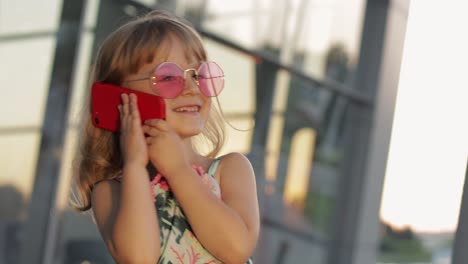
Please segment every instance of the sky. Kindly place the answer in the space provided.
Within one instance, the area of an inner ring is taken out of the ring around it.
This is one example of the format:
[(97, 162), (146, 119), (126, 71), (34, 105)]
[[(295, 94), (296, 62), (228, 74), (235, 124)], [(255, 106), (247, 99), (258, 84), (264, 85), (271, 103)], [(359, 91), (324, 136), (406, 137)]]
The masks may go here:
[(467, 1), (450, 1), (412, 0), (410, 7), (401, 73), (393, 126), (381, 211), (381, 215), (383, 219), (399, 227), (410, 226), (415, 230), (428, 232), (453, 231), (457, 224), (468, 154), (468, 83), (466, 79), (466, 63), (468, 59), (468, 34), (461, 34), (468, 23), (467, 15), (461, 10), (467, 10), (468, 5)]

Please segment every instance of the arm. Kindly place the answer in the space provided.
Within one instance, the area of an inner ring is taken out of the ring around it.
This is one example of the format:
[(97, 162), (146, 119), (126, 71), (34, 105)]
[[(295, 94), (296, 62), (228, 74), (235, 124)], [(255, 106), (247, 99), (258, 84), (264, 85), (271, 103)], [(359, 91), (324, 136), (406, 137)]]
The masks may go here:
[[(142, 130), (149, 135), (147, 139), (150, 160), (160, 173), (164, 175), (181, 206), (197, 238), (210, 253), (225, 263), (244, 263), (252, 253), (256, 245), (259, 231), (259, 213), (254, 172), (248, 159), (238, 153), (226, 155), (221, 162), (218, 169), (219, 174), (222, 200), (215, 196), (203, 183), (196, 171), (191, 168), (182, 140), (172, 129), (165, 120), (146, 120)], [(160, 150), (164, 150), (164, 155), (160, 155)]]
[(151, 196), (146, 169), (144, 168), (125, 166), (123, 178), (120, 184), (115, 181), (103, 181), (97, 184), (93, 190), (92, 197), (93, 211), (98, 228), (109, 251), (117, 263), (156, 263), (159, 257), (160, 241), (159, 226), (157, 220), (157, 214)]
[(250, 163), (244, 156), (238, 153), (233, 153), (224, 157), (219, 167), (222, 201), (214, 196), (203, 183), (195, 171), (189, 167), (185, 167), (167, 177), (169, 183), (184, 211), (198, 239), (208, 251), (225, 263), (244, 263), (251, 255), (256, 245), (259, 233), (259, 213), (254, 172)]
[(118, 263), (156, 263), (160, 254), (160, 236), (156, 210), (152, 200), (149, 180), (146, 165), (148, 161), (148, 152), (141, 125), (137, 105), (136, 96), (132, 94), (129, 98), (125, 93), (122, 97), (123, 105), (119, 106), (121, 125), (120, 145), (124, 163), (121, 184), (111, 181), (104, 181), (97, 184), (94, 188), (92, 195), (93, 210), (99, 230), (111, 254)]

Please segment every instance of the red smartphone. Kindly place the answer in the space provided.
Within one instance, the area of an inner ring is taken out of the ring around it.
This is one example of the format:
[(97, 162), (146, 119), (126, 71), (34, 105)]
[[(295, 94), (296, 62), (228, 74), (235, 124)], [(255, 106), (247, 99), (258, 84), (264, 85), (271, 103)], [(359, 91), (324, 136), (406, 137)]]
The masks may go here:
[(118, 110), (118, 105), (122, 103), (121, 98), (121, 94), (125, 93), (128, 94), (132, 93), (136, 95), (139, 112), (142, 123), (147, 119), (165, 119), (165, 103), (163, 98), (158, 96), (106, 83), (97, 82), (92, 85), (92, 93), (91, 98), (92, 102), (91, 106), (92, 110), (92, 119), (94, 126), (114, 132), (120, 131), (120, 114)]

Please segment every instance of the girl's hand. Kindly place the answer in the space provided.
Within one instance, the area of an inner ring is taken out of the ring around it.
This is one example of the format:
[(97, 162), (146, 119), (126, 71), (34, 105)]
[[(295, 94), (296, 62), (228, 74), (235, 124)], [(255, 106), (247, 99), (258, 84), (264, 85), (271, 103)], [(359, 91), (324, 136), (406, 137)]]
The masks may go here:
[(136, 164), (146, 166), (148, 162), (148, 152), (141, 124), (139, 111), (137, 105), (137, 98), (135, 94), (130, 94), (130, 97), (126, 94), (121, 94), (122, 104), (118, 106), (120, 114), (121, 128), (120, 143), (124, 164)]
[(169, 125), (165, 120), (157, 119), (149, 119), (144, 122), (143, 129), (145, 134), (150, 135), (145, 139), (148, 145), (149, 157), (150, 160), (160, 173), (167, 178), (169, 176), (176, 171), (189, 165), (187, 159), (184, 148), (184, 143), (180, 137)]

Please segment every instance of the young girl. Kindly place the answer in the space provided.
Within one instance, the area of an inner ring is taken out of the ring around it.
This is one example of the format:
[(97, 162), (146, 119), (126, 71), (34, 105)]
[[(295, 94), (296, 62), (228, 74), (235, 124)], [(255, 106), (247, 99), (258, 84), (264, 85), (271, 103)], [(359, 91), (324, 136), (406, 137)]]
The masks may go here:
[[(97, 225), (111, 255), (119, 263), (241, 263), (250, 262), (249, 258), (255, 248), (259, 232), (259, 214), (254, 174), (250, 162), (240, 153), (231, 153), (215, 159), (222, 145), (223, 133), (216, 110), (212, 105), (212, 97), (216, 97), (223, 88), (223, 72), (215, 62), (209, 62), (200, 37), (188, 23), (167, 13), (154, 11), (119, 28), (105, 40), (97, 56), (92, 74), (92, 82), (104, 82), (163, 97), (165, 102), (166, 120), (151, 119), (141, 123), (135, 94), (122, 95), (122, 102), (119, 108), (121, 125), (119, 134), (94, 127), (91, 120), (91, 110), (86, 111), (86, 120), (77, 167), (78, 171), (77, 184), (80, 196), (80, 210), (85, 211), (92, 208)], [(211, 152), (204, 157), (196, 148), (196, 137), (210, 143)]]

